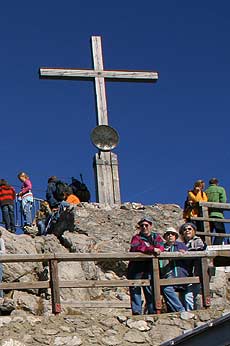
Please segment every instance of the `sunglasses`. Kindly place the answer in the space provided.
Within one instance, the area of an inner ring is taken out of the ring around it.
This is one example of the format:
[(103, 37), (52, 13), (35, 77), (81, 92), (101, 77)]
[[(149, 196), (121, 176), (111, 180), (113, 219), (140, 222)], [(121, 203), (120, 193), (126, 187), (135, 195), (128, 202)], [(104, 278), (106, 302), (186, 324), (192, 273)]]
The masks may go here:
[(175, 236), (177, 235), (173, 232), (168, 232), (166, 233), (167, 237), (169, 235), (175, 235)]
[(192, 227), (188, 227), (184, 229), (184, 231), (189, 230), (193, 230), (193, 228)]
[(139, 225), (141, 226), (139, 227), (149, 227), (151, 225), (147, 223), (143, 223)]

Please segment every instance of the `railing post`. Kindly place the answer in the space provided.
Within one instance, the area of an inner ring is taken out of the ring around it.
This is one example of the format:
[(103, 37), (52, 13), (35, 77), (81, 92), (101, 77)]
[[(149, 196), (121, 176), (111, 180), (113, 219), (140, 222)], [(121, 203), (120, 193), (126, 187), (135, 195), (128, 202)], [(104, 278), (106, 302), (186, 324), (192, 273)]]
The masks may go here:
[[(204, 206), (201, 207), (202, 212), (202, 216), (206, 218), (209, 218), (209, 214), (208, 207)], [(210, 233), (210, 223), (207, 221), (203, 221), (204, 232), (206, 232)], [(211, 245), (212, 241), (211, 242), (211, 237), (209, 236), (205, 236), (205, 242), (207, 245)]]
[(51, 260), (49, 261), (50, 277), (51, 297), (52, 301), (52, 313), (57, 314), (61, 312), (60, 295), (59, 281), (58, 272), (58, 261), (56, 260)]
[(208, 259), (206, 258), (201, 258), (201, 274), (200, 278), (201, 286), (202, 290), (203, 304), (205, 307), (209, 307), (211, 305), (210, 290), (209, 282), (208, 263)]
[(159, 263), (159, 259), (157, 258), (152, 258), (152, 277), (151, 282), (153, 298), (153, 302), (156, 309), (157, 314), (160, 314), (161, 312), (162, 304), (161, 299), (160, 282)]

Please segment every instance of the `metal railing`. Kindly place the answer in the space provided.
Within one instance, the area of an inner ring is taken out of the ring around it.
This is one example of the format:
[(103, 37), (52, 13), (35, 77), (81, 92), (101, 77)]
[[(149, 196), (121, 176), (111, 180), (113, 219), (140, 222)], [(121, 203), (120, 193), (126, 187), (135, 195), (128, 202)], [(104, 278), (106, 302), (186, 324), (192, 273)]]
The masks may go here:
[[(15, 224), (16, 228), (23, 228), (24, 223), (23, 218), (22, 210), (21, 209), (21, 203), (18, 199), (18, 197), (17, 196), (14, 205), (15, 220)], [(43, 200), (43, 199), (35, 197), (34, 198), (31, 211), (32, 213), (32, 218), (33, 220), (35, 216), (37, 211), (40, 209), (40, 205)], [(4, 225), (4, 223), (2, 219), (1, 219), (0, 223)]]

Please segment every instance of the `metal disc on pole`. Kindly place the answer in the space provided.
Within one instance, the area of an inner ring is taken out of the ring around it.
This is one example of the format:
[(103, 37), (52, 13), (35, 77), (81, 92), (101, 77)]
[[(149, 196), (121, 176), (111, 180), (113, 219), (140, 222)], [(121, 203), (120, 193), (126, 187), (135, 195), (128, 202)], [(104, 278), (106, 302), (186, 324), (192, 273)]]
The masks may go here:
[(113, 149), (118, 145), (119, 141), (119, 136), (116, 130), (113, 128), (107, 125), (100, 125), (93, 129), (93, 130), (90, 137), (92, 142), (99, 150), (104, 151), (109, 151)]

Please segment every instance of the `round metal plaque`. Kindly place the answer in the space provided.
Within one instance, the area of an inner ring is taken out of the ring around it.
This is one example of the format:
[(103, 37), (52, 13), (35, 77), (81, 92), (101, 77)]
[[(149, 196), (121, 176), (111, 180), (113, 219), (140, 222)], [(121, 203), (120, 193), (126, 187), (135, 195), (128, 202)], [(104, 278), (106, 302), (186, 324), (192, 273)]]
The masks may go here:
[(119, 136), (116, 130), (109, 126), (105, 125), (100, 125), (93, 129), (91, 133), (91, 140), (94, 145), (99, 149), (102, 151), (109, 151), (115, 148), (118, 144), (119, 140)]

